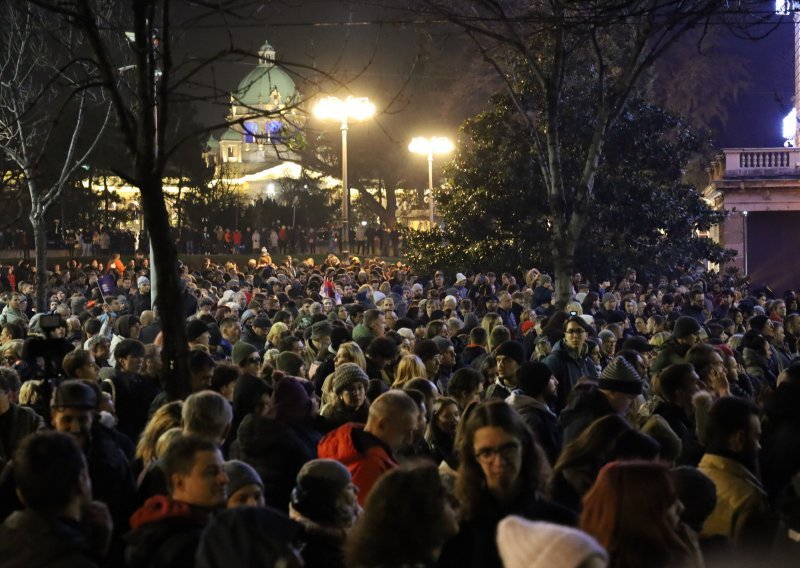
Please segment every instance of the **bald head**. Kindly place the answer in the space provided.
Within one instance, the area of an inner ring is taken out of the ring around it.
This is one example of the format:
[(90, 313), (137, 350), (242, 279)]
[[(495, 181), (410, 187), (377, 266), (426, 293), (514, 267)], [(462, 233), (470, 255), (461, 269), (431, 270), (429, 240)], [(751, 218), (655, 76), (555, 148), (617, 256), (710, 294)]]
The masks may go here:
[(398, 451), (411, 442), (417, 424), (419, 412), (417, 403), (407, 394), (400, 390), (393, 390), (380, 395), (370, 406), (368, 420), (364, 430), (378, 438), (394, 451)]

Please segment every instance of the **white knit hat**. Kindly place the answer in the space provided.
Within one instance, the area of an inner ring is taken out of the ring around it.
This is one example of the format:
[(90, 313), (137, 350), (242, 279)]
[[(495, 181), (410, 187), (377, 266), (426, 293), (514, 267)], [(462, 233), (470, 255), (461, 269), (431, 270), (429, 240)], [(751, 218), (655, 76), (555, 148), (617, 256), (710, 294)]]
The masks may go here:
[(608, 566), (608, 556), (603, 547), (591, 536), (577, 529), (543, 522), (532, 522), (517, 516), (509, 516), (499, 523), (497, 533), (497, 543), (504, 568), (577, 568), (590, 559), (594, 560), (592, 566)]

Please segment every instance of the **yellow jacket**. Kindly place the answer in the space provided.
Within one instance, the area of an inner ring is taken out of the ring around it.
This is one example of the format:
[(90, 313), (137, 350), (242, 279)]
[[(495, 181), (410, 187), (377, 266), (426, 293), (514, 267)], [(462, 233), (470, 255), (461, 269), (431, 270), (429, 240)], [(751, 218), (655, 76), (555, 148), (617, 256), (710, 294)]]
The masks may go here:
[(748, 545), (762, 546), (774, 538), (774, 521), (766, 494), (757, 478), (744, 465), (733, 459), (713, 454), (704, 454), (698, 469), (713, 481), (717, 492), (717, 504), (711, 515), (706, 519), (701, 532), (702, 536), (723, 535), (731, 539), (737, 548)]

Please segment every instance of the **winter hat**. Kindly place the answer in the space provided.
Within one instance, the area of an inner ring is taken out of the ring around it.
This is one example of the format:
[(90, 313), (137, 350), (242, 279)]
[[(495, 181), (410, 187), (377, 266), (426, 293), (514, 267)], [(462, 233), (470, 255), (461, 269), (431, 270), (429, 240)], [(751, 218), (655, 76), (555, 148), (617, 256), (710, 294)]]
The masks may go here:
[(677, 339), (685, 338), (690, 335), (699, 333), (701, 328), (700, 323), (692, 317), (688, 316), (680, 316), (676, 321), (673, 328), (672, 336)]
[(256, 328), (268, 328), (271, 326), (271, 322), (268, 316), (262, 314), (256, 316), (251, 323), (251, 327)]
[(346, 328), (337, 326), (335, 327), (332, 326), (331, 339), (331, 351), (335, 352), (342, 344), (351, 341), (351, 337), (350, 333)]
[(523, 394), (533, 397), (537, 397), (543, 393), (547, 387), (553, 374), (549, 367), (545, 364), (541, 362), (526, 362), (521, 365), (516, 373), (516, 380), (518, 388), (520, 388)]
[(525, 362), (525, 351), (523, 346), (519, 342), (513, 341), (507, 341), (501, 344), (497, 349), (495, 353), (495, 357), (503, 356), (508, 357), (515, 361), (521, 365)]
[(296, 483), (291, 495), (291, 504), (292, 508), (310, 520), (323, 524), (337, 524), (352, 521), (352, 512), (343, 510), (339, 506), (340, 496), (344, 490), (352, 484), (352, 478), (348, 469), (338, 461), (330, 459), (316, 459), (308, 462), (302, 467), (297, 476)]
[(603, 547), (591, 536), (574, 528), (542, 522), (533, 522), (514, 515), (505, 518), (498, 524), (497, 537), (497, 546), (505, 568), (543, 568), (556, 566), (560, 568), (578, 568), (591, 559), (597, 559), (607, 564), (608, 556)]
[(376, 304), (383, 300), (386, 296), (382, 292), (378, 291), (374, 291), (373, 294), (373, 302)]
[(250, 344), (240, 340), (235, 343), (232, 349), (232, 360), (235, 365), (240, 366), (242, 362), (252, 354), (258, 352), (256, 348)]
[(624, 357), (618, 356), (613, 359), (606, 367), (601, 374), (598, 384), (600, 389), (634, 395), (638, 395), (642, 394), (643, 387), (641, 379), (639, 375), (632, 365)]
[(231, 460), (224, 463), (224, 470), (229, 480), (227, 487), (228, 498), (244, 487), (250, 485), (258, 485), (263, 491), (264, 486), (260, 476), (249, 464), (239, 460)]
[(191, 321), (187, 324), (186, 329), (187, 340), (193, 341), (200, 337), (203, 333), (210, 332), (208, 325), (204, 321), (197, 319)]
[(315, 324), (311, 327), (311, 339), (314, 340), (319, 339), (323, 337), (330, 337), (333, 331), (333, 327), (331, 323), (326, 320), (315, 322)]
[(432, 340), (437, 346), (439, 350), (439, 353), (443, 353), (445, 351), (450, 347), (454, 347), (452, 343), (449, 339), (442, 336), (435, 336)]
[(281, 379), (277, 384), (268, 404), (267, 416), (290, 423), (296, 423), (301, 421), (308, 416), (312, 406), (312, 402), (310, 398), (307, 390), (302, 383), (307, 381), (288, 376)]
[(240, 322), (242, 325), (246, 324), (249, 319), (254, 318), (257, 316), (257, 312), (255, 310), (251, 309), (246, 309), (242, 314), (240, 318)]
[(82, 380), (68, 380), (61, 383), (54, 391), (51, 401), (51, 408), (77, 408), (96, 409), (98, 402), (97, 392), (86, 382)]
[(631, 336), (623, 343), (622, 348), (625, 349), (629, 349), (635, 351), (639, 353), (645, 353), (653, 351), (655, 348), (655, 346), (650, 344), (646, 338), (642, 336)]
[(418, 356), (423, 362), (431, 359), (439, 354), (439, 348), (433, 340), (427, 339), (416, 341), (414, 348), (414, 355)]
[(137, 287), (148, 286), (150, 286), (150, 281), (147, 277), (143, 276), (142, 276), (137, 279)]
[(443, 304), (449, 302), (455, 304), (457, 307), (458, 303), (458, 302), (457, 298), (453, 295), (448, 295), (443, 299)]
[(397, 332), (400, 336), (411, 341), (415, 341), (415, 336), (413, 331), (409, 328), (404, 327), (399, 329), (398, 328)]
[(300, 372), (301, 368), (304, 364), (303, 358), (291, 351), (285, 351), (280, 353), (276, 359), (276, 368), (292, 376), (300, 376)]
[(463, 283), (465, 283), (467, 279), (465, 275), (461, 273), (457, 273), (455, 278), (456, 284)]
[(365, 371), (355, 363), (344, 363), (335, 369), (333, 383), (335, 394), (339, 395), (352, 385), (360, 383), (364, 385), (365, 391), (369, 383), (369, 379)]

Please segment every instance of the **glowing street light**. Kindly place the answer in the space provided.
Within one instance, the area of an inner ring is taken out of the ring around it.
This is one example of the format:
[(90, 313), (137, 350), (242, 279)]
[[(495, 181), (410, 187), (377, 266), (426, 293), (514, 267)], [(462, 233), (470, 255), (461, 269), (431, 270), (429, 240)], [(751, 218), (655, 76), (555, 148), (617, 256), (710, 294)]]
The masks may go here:
[(375, 114), (375, 105), (365, 97), (348, 97), (344, 100), (334, 97), (326, 97), (317, 102), (313, 111), (316, 117), (323, 120), (335, 120), (340, 122), (342, 138), (342, 186), (343, 190), (342, 203), (342, 231), (340, 237), (340, 253), (349, 255), (349, 221), (350, 195), (347, 172), (347, 141), (348, 121), (365, 121)]
[(413, 138), (408, 147), (410, 152), (427, 155), (428, 159), (428, 166), (430, 210), (430, 225), (432, 230), (434, 225), (434, 207), (433, 184), (433, 154), (445, 154), (451, 152), (454, 148), (453, 144), (447, 137), (434, 137), (430, 138), (420, 137)]

